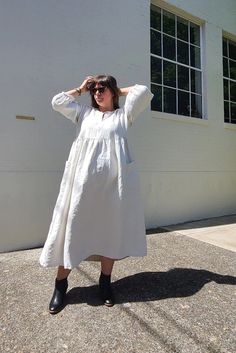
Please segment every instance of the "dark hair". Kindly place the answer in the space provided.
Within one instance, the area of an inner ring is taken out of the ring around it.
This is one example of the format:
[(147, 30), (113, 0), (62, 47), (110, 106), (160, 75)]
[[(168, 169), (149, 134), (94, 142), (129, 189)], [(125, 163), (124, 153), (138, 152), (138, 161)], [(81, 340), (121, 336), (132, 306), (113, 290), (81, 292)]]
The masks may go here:
[(94, 108), (98, 108), (99, 106), (96, 101), (93, 94), (92, 95), (92, 90), (95, 88), (96, 84), (100, 84), (102, 86), (109, 88), (111, 92), (113, 95), (113, 105), (114, 109), (118, 109), (119, 107), (119, 88), (117, 87), (117, 83), (116, 79), (112, 76), (104, 74), (102, 75), (98, 75), (94, 77), (93, 78), (88, 84), (87, 87), (90, 92), (91, 97), (92, 105)]

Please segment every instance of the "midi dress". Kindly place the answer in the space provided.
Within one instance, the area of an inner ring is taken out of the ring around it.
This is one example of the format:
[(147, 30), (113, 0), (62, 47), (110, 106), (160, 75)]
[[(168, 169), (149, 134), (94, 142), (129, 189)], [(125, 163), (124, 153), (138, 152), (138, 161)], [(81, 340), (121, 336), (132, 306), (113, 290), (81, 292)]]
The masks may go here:
[(68, 94), (63, 91), (54, 96), (52, 100), (52, 106), (54, 110), (62, 114), (76, 125), (76, 136), (72, 144), (68, 158), (65, 165), (60, 187), (47, 237), (39, 259), (40, 264), (45, 267), (63, 266), (68, 269), (78, 267), (81, 261), (94, 258), (99, 259), (102, 255), (116, 260), (131, 256), (145, 256), (147, 252), (144, 210), (141, 197), (139, 176), (134, 156), (128, 142), (128, 131), (139, 114), (148, 107), (153, 95), (146, 86), (134, 84), (127, 95), (124, 106), (113, 111), (102, 112), (98, 109), (88, 105), (78, 103), (73, 96)]

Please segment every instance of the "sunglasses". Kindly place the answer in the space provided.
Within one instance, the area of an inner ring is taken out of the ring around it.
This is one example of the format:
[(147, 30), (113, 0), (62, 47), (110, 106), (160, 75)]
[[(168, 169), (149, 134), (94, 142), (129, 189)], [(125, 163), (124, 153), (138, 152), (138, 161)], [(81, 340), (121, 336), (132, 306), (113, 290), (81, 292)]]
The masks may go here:
[(98, 88), (94, 88), (90, 90), (92, 91), (89, 91), (93, 94), (91, 95), (95, 95), (97, 91), (100, 93), (104, 93), (107, 88), (108, 87), (100, 87)]

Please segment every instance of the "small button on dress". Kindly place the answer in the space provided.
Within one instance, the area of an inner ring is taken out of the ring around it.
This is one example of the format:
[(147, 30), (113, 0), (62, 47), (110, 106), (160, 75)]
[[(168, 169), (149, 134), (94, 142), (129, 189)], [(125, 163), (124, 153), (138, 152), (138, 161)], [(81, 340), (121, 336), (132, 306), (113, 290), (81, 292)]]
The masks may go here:
[(136, 117), (149, 105), (153, 95), (146, 86), (136, 84), (130, 90), (126, 98), (125, 105), (121, 108), (103, 113), (97, 109), (77, 102), (74, 97), (64, 92), (59, 93), (52, 98), (52, 108), (74, 122), (77, 131), (76, 137), (72, 144), (66, 163), (47, 238), (40, 256), (40, 264), (45, 267), (63, 266), (69, 269), (79, 266), (81, 261), (95, 257), (105, 256), (114, 259), (120, 259), (130, 256), (145, 256), (147, 252), (144, 213), (140, 192), (139, 176), (137, 171), (136, 164), (129, 146), (127, 132), (132, 125)]

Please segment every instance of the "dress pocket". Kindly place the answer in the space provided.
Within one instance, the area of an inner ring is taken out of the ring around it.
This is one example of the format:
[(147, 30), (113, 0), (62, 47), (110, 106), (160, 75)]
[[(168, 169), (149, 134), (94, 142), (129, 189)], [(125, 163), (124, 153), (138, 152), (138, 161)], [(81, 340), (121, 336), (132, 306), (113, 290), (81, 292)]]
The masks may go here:
[(125, 165), (125, 168), (126, 170), (130, 170), (134, 168), (135, 164), (135, 161), (129, 161), (131, 162), (127, 162)]
[(107, 171), (109, 169), (110, 161), (106, 158), (98, 158), (96, 164), (96, 172), (100, 173), (101, 172)]
[(138, 176), (136, 165), (136, 163), (134, 160), (130, 162), (125, 164), (124, 167), (123, 181), (124, 183), (124, 191), (126, 195), (127, 198), (129, 196), (127, 195), (132, 195), (133, 191), (135, 194), (137, 190), (138, 178), (137, 180)]

